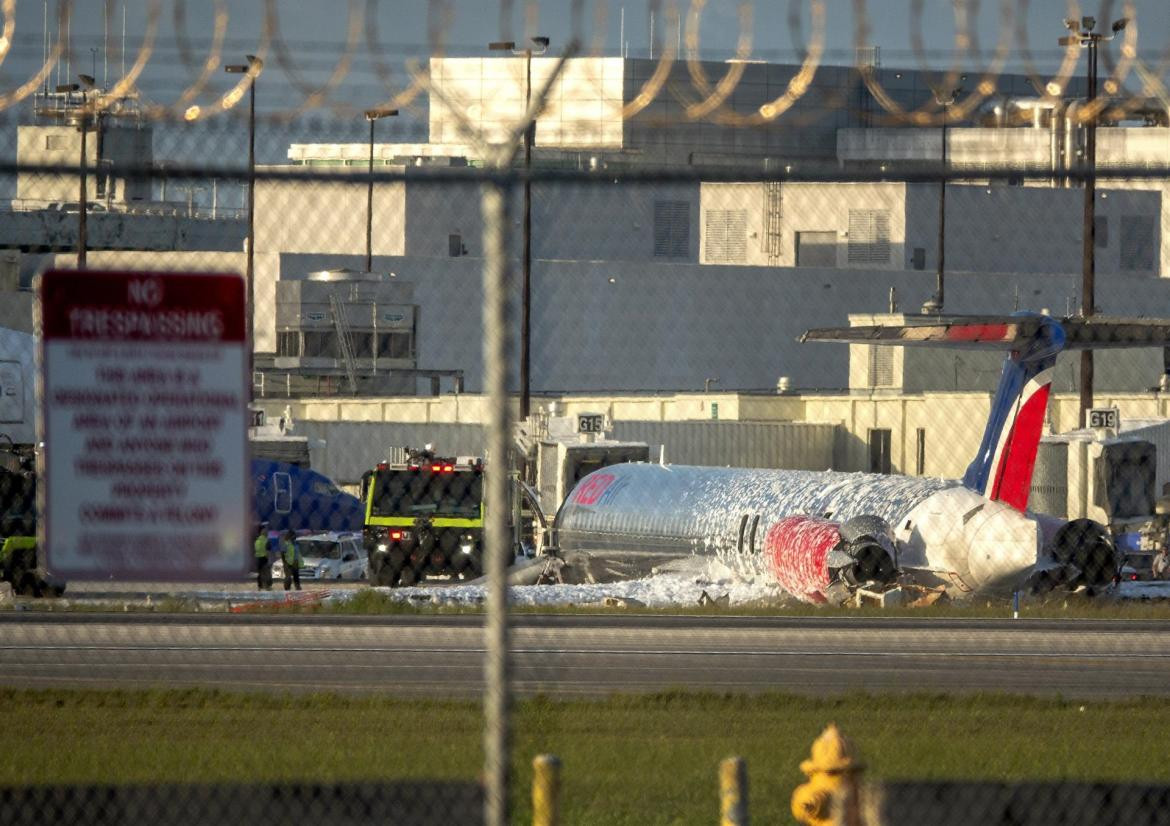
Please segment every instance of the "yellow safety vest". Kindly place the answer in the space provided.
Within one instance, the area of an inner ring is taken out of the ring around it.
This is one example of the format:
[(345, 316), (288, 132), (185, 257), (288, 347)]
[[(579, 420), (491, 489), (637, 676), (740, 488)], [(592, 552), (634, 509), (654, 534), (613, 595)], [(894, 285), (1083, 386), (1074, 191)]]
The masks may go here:
[(261, 536), (256, 538), (254, 545), (254, 555), (258, 558), (267, 556), (268, 552), (268, 540), (267, 536)]

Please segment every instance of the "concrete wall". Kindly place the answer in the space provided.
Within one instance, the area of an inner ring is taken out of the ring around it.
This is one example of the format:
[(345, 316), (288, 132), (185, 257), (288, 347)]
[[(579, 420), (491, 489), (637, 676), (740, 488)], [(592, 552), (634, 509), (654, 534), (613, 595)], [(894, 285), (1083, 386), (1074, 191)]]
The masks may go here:
[[(868, 471), (870, 439), (874, 430), (889, 430), (892, 471), (917, 475), (919, 431), (924, 443), (922, 476), (960, 478), (977, 451), (990, 410), (991, 392), (907, 394), (905, 395), (848, 393), (795, 395), (680, 394), (673, 396), (572, 396), (555, 398), (565, 415), (587, 411), (608, 413), (618, 438), (649, 442), (656, 460), (659, 445), (666, 444), (666, 461), (675, 463)], [(270, 416), (278, 416), (288, 403), (296, 424), (295, 434), (327, 439), (328, 467), (344, 481), (374, 463), (386, 446), (432, 442), (451, 452), (482, 452), (482, 424), (488, 419), (485, 398), (477, 395), (448, 395), (440, 398), (262, 401)], [(1170, 419), (1170, 393), (1097, 393), (1096, 406), (1118, 406), (1123, 421)], [(1053, 394), (1045, 432), (1062, 433), (1076, 429), (1080, 398), (1075, 394)], [(719, 405), (720, 421), (710, 421), (711, 405)], [(536, 407), (553, 400), (545, 397), (536, 400)]]
[[(282, 271), (284, 255), (299, 253), (320, 253), (320, 269), (343, 267), (364, 269), (366, 242), (368, 186), (364, 183), (337, 183), (281, 181), (258, 181), (256, 187), (254, 271), (255, 275), (254, 298), (257, 311), (254, 340), (257, 352), (275, 351), (275, 286), (277, 279), (291, 277)], [(405, 254), (405, 185), (400, 182), (375, 185), (372, 218), (373, 254), (381, 256)], [(297, 167), (281, 167), (288, 171)]]
[[(87, 250), (151, 250), (166, 252), (178, 250), (219, 252), (228, 249), (241, 249), (246, 237), (246, 225), (244, 221), (199, 219), (176, 215), (143, 215), (111, 211), (87, 213)], [(0, 248), (17, 249), (25, 252), (77, 250), (79, 216), (77, 212), (38, 210), (0, 213)], [(76, 202), (78, 193), (74, 191), (72, 200)]]
[[(117, 166), (134, 166), (152, 163), (152, 130), (112, 125), (106, 120), (101, 136), (91, 127), (86, 136), (87, 178), (87, 200), (104, 201), (108, 199), (117, 203), (150, 200), (151, 181), (146, 179), (129, 180), (120, 178), (105, 182), (112, 190), (99, 194), (98, 175), (103, 169), (98, 165), (99, 153), (102, 160)], [(22, 165), (77, 165), (80, 159), (81, 134), (74, 124), (20, 125), (17, 130), (17, 161)], [(47, 203), (79, 202), (79, 175), (50, 175), (38, 173), (25, 173), (17, 176), (17, 199), (27, 208), (39, 208)]]
[[(948, 185), (946, 197), (946, 240), (945, 261), (948, 271), (1050, 273), (1081, 273), (1082, 264), (1083, 189), (1029, 187)], [(1099, 277), (1122, 273), (1122, 224), (1132, 216), (1149, 216), (1154, 222), (1154, 237), (1148, 251), (1152, 267), (1141, 270), (1126, 270), (1126, 275), (1155, 277), (1162, 271), (1162, 242), (1159, 229), (1163, 207), (1160, 193), (1110, 188), (1098, 187), (1095, 212), (1100, 228), (1096, 237), (1095, 268)], [(911, 268), (914, 248), (922, 248), (926, 270), (937, 270), (939, 190), (936, 184), (917, 184), (906, 188), (906, 268)], [(1096, 289), (1108, 292), (1108, 283), (1099, 278)]]
[(834, 425), (798, 422), (684, 421), (662, 422), (614, 421), (613, 439), (644, 442), (649, 445), (651, 462), (663, 457), (667, 463), (719, 467), (723, 466), (823, 470), (832, 467), (838, 427)]
[[(650, 445), (652, 458), (656, 459), (662, 446), (669, 463), (721, 466), (768, 467), (819, 470), (832, 466), (837, 427), (829, 424), (735, 422), (668, 422), (616, 421), (613, 437), (625, 441), (642, 441)], [(358, 482), (362, 474), (388, 455), (388, 447), (432, 444), (444, 455), (484, 455), (485, 436), (482, 424), (439, 422), (431, 423), (391, 422), (321, 421), (298, 419), (294, 434), (310, 438), (314, 467), (344, 485)]]
[[(444, 143), (468, 142), (463, 119), (472, 124), (475, 131), (491, 142), (502, 140), (523, 116), (527, 88), (527, 60), (523, 57), (502, 55), (484, 58), (432, 58), (429, 62), (430, 79), (440, 93), (429, 97), (430, 141)], [(546, 105), (538, 119), (535, 140), (541, 146), (586, 147), (620, 147), (623, 138), (622, 123), (623, 62), (622, 58), (598, 58), (588, 57), (569, 60), (551, 88)], [(538, 91), (544, 87), (558, 60), (550, 56), (531, 58), (532, 89)], [(462, 117), (454, 117), (449, 109), (457, 106)]]
[[(75, 125), (60, 124), (48, 126), (20, 126), (17, 130), (17, 162), (21, 164), (75, 166), (79, 163), (81, 136)], [(78, 174), (56, 175), (26, 173), (17, 176), (17, 199), (30, 202), (30, 206), (41, 207), (48, 203), (79, 202), (80, 182)], [(95, 168), (98, 156), (95, 135), (92, 131), (87, 134), (86, 158), (90, 171)], [(93, 200), (96, 189), (96, 179), (91, 176), (87, 183), (87, 200)]]
[[(697, 390), (711, 378), (714, 390), (774, 389), (780, 376), (789, 376), (793, 388), (844, 388), (850, 386), (848, 348), (840, 344), (797, 343), (798, 336), (810, 327), (847, 326), (849, 312), (885, 311), (891, 285), (900, 301), (913, 311), (933, 292), (933, 272), (609, 262), (536, 261), (532, 270), (532, 388), (536, 393)], [(468, 393), (481, 389), (482, 262), (471, 258), (376, 259), (375, 269), (392, 271), (415, 285), (415, 300), (419, 305), (419, 368), (466, 370)], [(1075, 308), (1080, 276), (951, 273), (947, 283), (947, 310), (957, 313), (1008, 313), (1017, 308), (1063, 313), (1067, 305)], [(1138, 316), (1170, 304), (1170, 282), (1119, 275), (1099, 285), (1098, 301), (1109, 313)], [(1159, 356), (1134, 356), (1141, 351), (1119, 351), (1102, 357), (1118, 367), (1098, 371), (1100, 386), (1137, 389), (1155, 385), (1161, 373)], [(339, 263), (332, 256), (286, 256), (282, 264), (286, 278)], [(975, 369), (959, 365), (960, 387), (987, 386)], [(941, 372), (942, 389), (953, 389), (953, 369)], [(1070, 369), (1075, 356), (1063, 356), (1057, 371)], [(998, 375), (994, 356), (988, 368)], [(865, 386), (864, 379), (854, 379), (853, 386)], [(339, 262), (352, 267), (353, 257)]]
[[(750, 266), (775, 266), (792, 267), (797, 265), (797, 235), (802, 232), (832, 232), (836, 237), (834, 253), (837, 267), (864, 267), (868, 269), (895, 269), (903, 267), (906, 226), (906, 185), (898, 183), (781, 184), (771, 207), (779, 212), (779, 255), (769, 256), (767, 214), (769, 207), (764, 184), (704, 183), (701, 188), (700, 243), (699, 259), (703, 264), (738, 263)], [(872, 260), (864, 263), (849, 260), (850, 210), (882, 211), (887, 214), (889, 237), (889, 253), (884, 262)], [(707, 236), (713, 211), (746, 211), (745, 257), (741, 260), (725, 259), (709, 247)]]

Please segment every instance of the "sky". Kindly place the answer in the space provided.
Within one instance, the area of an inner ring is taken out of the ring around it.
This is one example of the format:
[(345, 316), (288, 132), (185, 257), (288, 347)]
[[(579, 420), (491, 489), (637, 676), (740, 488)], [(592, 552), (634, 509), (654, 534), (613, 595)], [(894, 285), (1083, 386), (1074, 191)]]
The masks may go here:
[[(264, 83), (288, 91), (325, 81), (343, 53), (351, 20), (356, 20), (352, 67), (336, 95), (372, 106), (402, 79), (405, 61), (430, 55), (436, 45), (431, 32), (441, 30), (447, 54), (486, 55), (488, 40), (522, 40), (527, 33), (549, 36), (554, 53), (578, 33), (588, 51), (617, 55), (624, 48), (631, 57), (650, 54), (652, 11), (655, 40), (681, 40), (667, 0), (547, 0), (540, 2), (485, 0), (353, 0), (324, 3), (301, 0), (270, 0), (288, 64), (282, 66), (277, 50), (269, 50)], [(1062, 55), (1056, 39), (1066, 33), (1062, 20), (1090, 13), (1100, 19), (1099, 32), (1120, 16), (1133, 17), (1139, 54), (1154, 63), (1170, 48), (1170, 4), (1162, 0), (1117, 0), (1080, 7), (1071, 0), (826, 0), (825, 63), (852, 63), (855, 44), (879, 47), (881, 64), (892, 68), (945, 67), (957, 58), (967, 70), (987, 63), (1001, 38), (1012, 46), (1009, 69), (1021, 69), (1028, 53), (1039, 72), (1052, 72)], [(255, 0), (156, 0), (160, 9), (158, 38), (139, 86), (162, 103), (174, 98), (198, 72), (212, 38), (217, 3), (227, 13), (223, 62), (240, 62), (244, 54), (260, 52), (266, 4)], [(706, 0), (698, 17), (700, 56), (718, 61), (734, 56), (742, 23), (752, 36), (751, 57), (774, 61), (797, 61), (811, 36), (810, 10), (818, 0), (757, 0), (753, 3)], [(76, 0), (69, 29), (70, 58), (61, 61), (49, 84), (70, 82), (81, 71), (110, 86), (120, 74), (123, 15), (125, 19), (127, 53), (133, 55), (142, 44), (152, 0)], [(9, 89), (39, 67), (45, 50), (45, 15), (53, 35), (59, 0), (22, 0), (17, 6), (12, 52), (0, 67), (0, 81)], [(967, 18), (976, 55), (960, 55), (955, 48), (957, 19)], [(385, 79), (377, 72), (368, 44), (371, 34), (393, 76)], [(210, 79), (214, 89), (225, 90), (233, 79), (217, 71)], [(269, 91), (268, 105), (283, 99)], [(372, 28), (363, 16), (372, 7)], [(176, 12), (184, 16), (184, 25), (176, 26)]]
[[(589, 54), (650, 56), (652, 11), (656, 55), (667, 41), (683, 42), (672, 0), (512, 0), (333, 0), (73, 0), (18, 0), (11, 48), (0, 66), (0, 101), (41, 69), (48, 44), (59, 34), (58, 9), (71, 9), (64, 56), (56, 62), (41, 88), (76, 82), (78, 73), (93, 74), (99, 87), (111, 88), (141, 52), (152, 7), (157, 9), (157, 34), (136, 86), (144, 101), (181, 113), (188, 102), (177, 103), (210, 61), (197, 102), (206, 114), (241, 76), (223, 73), (222, 64), (243, 63), (245, 54), (263, 54), (266, 66), (255, 91), (259, 116), (278, 127), (258, 131), (257, 148), (259, 163), (284, 162), (289, 143), (365, 142), (367, 127), (361, 112), (384, 104), (407, 85), (409, 61), (423, 61), (440, 47), (449, 55), (487, 56), (489, 40), (518, 40), (537, 33), (549, 37), (553, 55), (576, 35)], [(1005, 71), (1026, 71), (1029, 60), (1045, 80), (1063, 56), (1056, 40), (1066, 33), (1062, 20), (1091, 13), (1100, 19), (1099, 32), (1120, 16), (1131, 16), (1139, 55), (1156, 67), (1165, 52), (1170, 65), (1170, 4), (1164, 0), (1116, 0), (1082, 8), (1067, 0), (758, 0), (680, 0), (684, 21), (693, 1), (698, 7), (698, 50), (703, 59), (721, 61), (736, 56), (742, 26), (751, 34), (750, 57), (789, 64), (801, 60), (813, 31), (810, 9), (824, 7), (824, 64), (852, 65), (856, 42), (879, 48), (882, 67), (978, 70), (986, 66), (1001, 41), (1011, 50)], [(180, 128), (155, 128), (155, 160), (199, 161), (246, 152), (246, 106), (240, 105), (226, 117), (203, 119), (204, 126), (224, 131), (223, 141), (208, 141)], [(427, 101), (420, 96), (396, 117), (378, 123), (379, 142), (425, 142), (427, 135)], [(301, 107), (307, 96), (324, 86), (339, 64), (348, 69), (324, 97), (326, 105)], [(217, 8), (222, 10), (222, 51), (214, 56)], [(264, 48), (265, 8), (275, 10), (270, 22), (274, 39)], [(955, 50), (956, 33), (970, 32), (972, 50)], [(1102, 76), (1121, 43), (1103, 47)], [(27, 121), (31, 100), (8, 110)], [(1085, 71), (1079, 54), (1074, 72)]]

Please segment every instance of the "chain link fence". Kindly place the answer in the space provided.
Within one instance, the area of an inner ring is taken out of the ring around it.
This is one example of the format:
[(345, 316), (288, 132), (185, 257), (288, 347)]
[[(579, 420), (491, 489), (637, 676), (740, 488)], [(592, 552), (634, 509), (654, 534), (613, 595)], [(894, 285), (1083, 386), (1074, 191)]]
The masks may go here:
[[(912, 31), (910, 51), (882, 53), (868, 41), (873, 4), (854, 3), (852, 40), (833, 30), (830, 5), (815, 0), (786, 10), (794, 48), (762, 52), (751, 36), (776, 10), (651, 3), (630, 24), (649, 28), (649, 49), (631, 49), (606, 4), (573, 4), (552, 40), (538, 36), (538, 4), (500, 4), (499, 41), (458, 45), (467, 21), (446, 3), (428, 4), (416, 45), (382, 45), (394, 15), (372, 3), (300, 24), (276, 3), (254, 12), (155, 3), (83, 9), (65, 1), (32, 22), (6, 4), (0, 134), (0, 504), (0, 701), (12, 763), (0, 776), (0, 821), (71, 822), (548, 822), (548, 786), (530, 803), (528, 760), (551, 750), (565, 757), (564, 822), (698, 822), (717, 817), (717, 761), (741, 752), (753, 768), (752, 810), (768, 821), (787, 819), (801, 754), (833, 718), (874, 756), (873, 818), (998, 821), (1038, 808), (1084, 824), (1157, 807), (1168, 779), (1145, 734), (1163, 716), (1139, 697), (1165, 695), (1164, 607), (1170, 484), (1170, 259), (1164, 63), (1136, 37), (1157, 27), (1161, 11), (1119, 2), (1067, 25), (1062, 47), (1028, 51), (1029, 16), (959, 4), (951, 26), (960, 45), (992, 26), (998, 51), (971, 49), (942, 70)], [(209, 355), (178, 321), (122, 314), (108, 295), (50, 286), (76, 269), (95, 285), (145, 273), (167, 289), (200, 272), (188, 299), (234, 349)], [(1073, 783), (1082, 803), (1025, 807), (1021, 799), (1064, 797), (1055, 782)], [(835, 764), (813, 747), (812, 769)]]

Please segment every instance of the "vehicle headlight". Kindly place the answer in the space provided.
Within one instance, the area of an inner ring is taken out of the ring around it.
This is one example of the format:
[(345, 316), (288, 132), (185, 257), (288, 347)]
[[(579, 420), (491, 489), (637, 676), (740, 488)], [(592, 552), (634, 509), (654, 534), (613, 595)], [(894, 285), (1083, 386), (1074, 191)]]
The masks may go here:
[(388, 549), (388, 545), (384, 543), (377, 544), (377, 551), (385, 553)]

